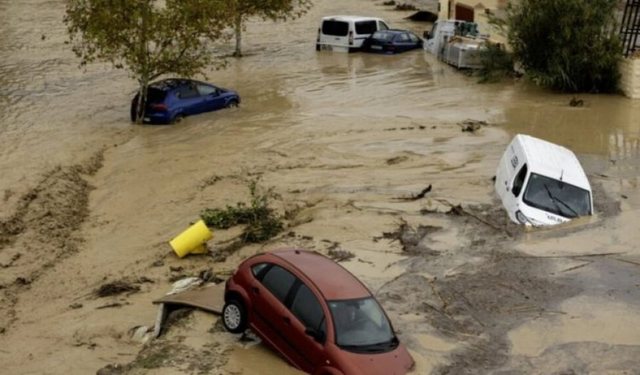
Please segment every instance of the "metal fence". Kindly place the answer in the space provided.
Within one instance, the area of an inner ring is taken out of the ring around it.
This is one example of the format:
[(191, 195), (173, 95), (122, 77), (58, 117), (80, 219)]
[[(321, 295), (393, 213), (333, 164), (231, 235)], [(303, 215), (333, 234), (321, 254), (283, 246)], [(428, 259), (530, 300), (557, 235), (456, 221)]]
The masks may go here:
[(623, 54), (628, 57), (636, 51), (640, 51), (640, 0), (627, 0), (622, 17), (621, 24), (620, 34), (623, 46)]

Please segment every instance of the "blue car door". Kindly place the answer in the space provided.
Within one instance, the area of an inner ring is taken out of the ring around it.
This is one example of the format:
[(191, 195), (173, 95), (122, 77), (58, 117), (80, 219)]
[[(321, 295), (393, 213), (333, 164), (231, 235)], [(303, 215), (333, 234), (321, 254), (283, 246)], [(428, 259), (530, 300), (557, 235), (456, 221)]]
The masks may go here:
[(192, 115), (200, 113), (205, 110), (203, 100), (204, 102), (203, 98), (200, 94), (196, 88), (194, 83), (188, 82), (179, 87), (176, 95), (179, 99), (178, 104), (180, 111), (186, 115)]
[(398, 51), (402, 52), (411, 49), (412, 44), (408, 34), (406, 33), (401, 33), (395, 37), (394, 43), (397, 47)]
[(220, 90), (214, 86), (201, 83), (198, 83), (197, 88), (199, 92), (203, 99), (203, 104), (205, 108), (205, 111), (212, 111), (220, 109), (224, 107), (226, 103), (224, 98), (221, 94)]

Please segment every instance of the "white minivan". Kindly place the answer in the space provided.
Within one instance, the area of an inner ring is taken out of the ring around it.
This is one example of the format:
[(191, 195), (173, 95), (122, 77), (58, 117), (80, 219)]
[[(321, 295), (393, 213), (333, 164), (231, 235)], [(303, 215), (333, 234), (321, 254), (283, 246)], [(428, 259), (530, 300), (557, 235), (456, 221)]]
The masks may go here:
[(593, 214), (593, 203), (591, 187), (586, 175), (574, 153), (566, 148), (531, 136), (519, 134), (515, 136), (503, 154), (496, 173), (495, 188), (511, 220), (517, 223), (536, 226), (551, 225), (562, 223), (574, 218)]
[(351, 52), (360, 49), (364, 40), (376, 31), (389, 29), (388, 25), (380, 18), (357, 16), (330, 16), (323, 17), (318, 32), (316, 44), (316, 50), (325, 50), (345, 52)]

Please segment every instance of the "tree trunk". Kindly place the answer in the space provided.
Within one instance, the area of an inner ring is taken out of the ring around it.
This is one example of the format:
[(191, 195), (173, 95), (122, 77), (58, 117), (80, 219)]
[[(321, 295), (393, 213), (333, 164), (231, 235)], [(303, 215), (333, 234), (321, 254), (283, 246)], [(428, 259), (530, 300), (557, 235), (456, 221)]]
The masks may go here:
[(235, 57), (241, 57), (242, 55), (241, 47), (242, 29), (242, 16), (243, 15), (238, 12), (235, 19), (235, 30), (236, 48), (234, 54)]
[(138, 124), (142, 124), (144, 118), (146, 106), (148, 86), (148, 79), (144, 78), (139, 81), (140, 82), (140, 86), (138, 95), (138, 99), (136, 111), (135, 122)]

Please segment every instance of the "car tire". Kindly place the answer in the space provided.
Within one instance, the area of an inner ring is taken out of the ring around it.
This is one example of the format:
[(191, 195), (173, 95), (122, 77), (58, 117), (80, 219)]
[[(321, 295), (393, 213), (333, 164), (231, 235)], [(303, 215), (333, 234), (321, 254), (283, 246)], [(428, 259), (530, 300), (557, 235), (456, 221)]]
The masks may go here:
[(226, 108), (237, 108), (239, 105), (238, 101), (234, 99), (232, 100), (231, 100), (226, 104)]
[(230, 332), (235, 334), (242, 333), (246, 330), (247, 326), (248, 320), (246, 309), (244, 305), (240, 300), (236, 299), (229, 299), (225, 304), (222, 311), (222, 318), (223, 324), (226, 330)]

